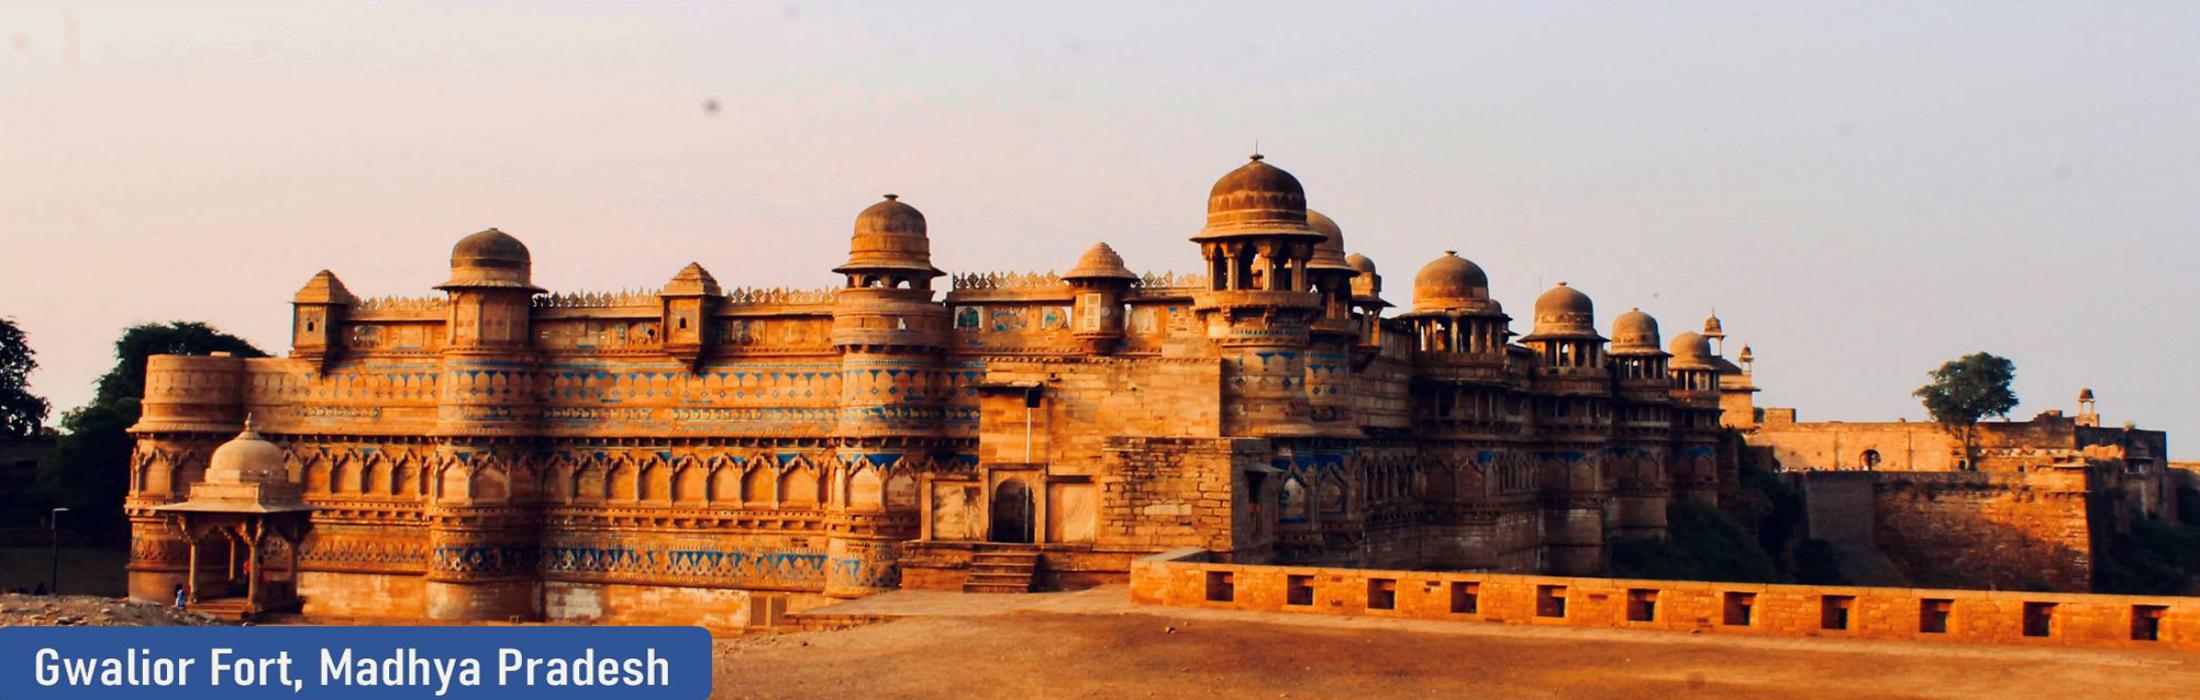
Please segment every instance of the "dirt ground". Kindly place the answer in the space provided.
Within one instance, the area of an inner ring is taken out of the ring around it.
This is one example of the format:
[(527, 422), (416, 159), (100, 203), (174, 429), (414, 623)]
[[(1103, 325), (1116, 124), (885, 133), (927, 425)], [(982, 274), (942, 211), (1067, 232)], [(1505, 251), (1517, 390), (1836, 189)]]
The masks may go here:
[[(1275, 698), (1497, 697), (1502, 698), (1888, 698), (2190, 698), (2200, 685), (2200, 655), (2165, 652), (2118, 652), (1841, 640), (1752, 638), (1655, 632), (1521, 627), (1490, 624), (1351, 619), (1303, 615), (1147, 608), (1086, 602), (960, 614), (950, 608), (853, 629), (724, 639), (717, 643), (715, 698), (1165, 698), (1192, 697)], [(927, 600), (918, 608), (953, 606)]]
[(0, 627), (29, 626), (198, 626), (225, 624), (208, 617), (162, 605), (91, 596), (36, 596), (0, 594)]

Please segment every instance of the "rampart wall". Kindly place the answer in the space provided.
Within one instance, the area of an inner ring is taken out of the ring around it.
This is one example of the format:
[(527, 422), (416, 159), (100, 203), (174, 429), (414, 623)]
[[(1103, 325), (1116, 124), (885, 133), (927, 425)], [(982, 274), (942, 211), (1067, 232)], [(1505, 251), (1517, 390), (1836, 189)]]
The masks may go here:
[(1206, 551), (1188, 547), (1136, 560), (1131, 569), (1132, 600), (1149, 605), (1390, 618), (1753, 635), (2014, 644), (2067, 647), (2200, 649), (2200, 598), (1728, 583), (1228, 564), (1209, 561)]

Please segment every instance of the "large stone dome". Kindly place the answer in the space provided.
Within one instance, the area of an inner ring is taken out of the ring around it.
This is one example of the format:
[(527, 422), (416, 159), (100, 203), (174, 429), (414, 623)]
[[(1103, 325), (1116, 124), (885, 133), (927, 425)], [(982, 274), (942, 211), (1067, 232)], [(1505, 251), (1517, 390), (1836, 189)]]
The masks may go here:
[(1562, 282), (1538, 297), (1534, 307), (1534, 328), (1523, 340), (1562, 339), (1601, 340), (1594, 327), (1594, 310), (1591, 298)]
[(490, 287), (529, 289), (539, 291), (531, 282), (531, 254), (526, 246), (516, 238), (495, 228), (490, 228), (462, 238), (452, 249), (450, 260), (453, 276), (438, 289)]
[(1414, 279), (1413, 308), (1416, 312), (1458, 310), (1494, 310), (1497, 304), (1489, 298), (1487, 275), (1478, 265), (1457, 255), (1456, 251), (1446, 251), (1444, 255), (1423, 266)]
[(1675, 369), (1711, 369), (1715, 367), (1712, 361), (1711, 345), (1708, 339), (1696, 333), (1684, 331), (1674, 337), (1669, 346), (1673, 358), (1669, 366)]
[(1610, 355), (1647, 355), (1662, 354), (1660, 332), (1657, 321), (1637, 307), (1614, 318)]
[(1249, 236), (1292, 236), (1319, 241), (1324, 235), (1309, 225), (1304, 188), (1295, 176), (1265, 162), (1262, 156), (1255, 154), (1248, 163), (1224, 175), (1211, 187), (1206, 225), (1193, 240), (1202, 241)]
[(914, 274), (929, 278), (943, 274), (930, 264), (926, 219), (919, 210), (898, 200), (898, 195), (886, 194), (883, 200), (864, 209), (856, 218), (849, 260), (833, 270), (844, 274), (864, 272)]
[(1317, 211), (1309, 209), (1306, 212), (1309, 227), (1325, 236), (1323, 240), (1315, 246), (1313, 255), (1308, 265), (1308, 269), (1318, 271), (1325, 270), (1341, 272), (1358, 272), (1350, 264), (1346, 256), (1342, 230), (1331, 218)]

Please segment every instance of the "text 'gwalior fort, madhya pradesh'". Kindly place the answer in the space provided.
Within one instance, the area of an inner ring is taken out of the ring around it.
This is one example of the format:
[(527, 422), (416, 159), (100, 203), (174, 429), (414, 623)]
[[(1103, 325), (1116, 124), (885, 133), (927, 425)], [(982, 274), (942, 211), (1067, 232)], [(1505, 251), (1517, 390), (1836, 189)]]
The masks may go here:
[[(1720, 322), (1666, 337), (1651, 315), (1629, 309), (1601, 330), (1590, 296), (1561, 282), (1533, 301), (1521, 335), (1475, 262), (1441, 249), (1398, 291), (1309, 202), (1297, 178), (1257, 157), (1218, 179), (1177, 273), (1137, 273), (1106, 243), (1092, 245), (1062, 274), (945, 273), (932, 265), (925, 216), (893, 195), (861, 211), (836, 287), (814, 291), (725, 289), (699, 264), (680, 269), (656, 293), (566, 293), (535, 286), (528, 246), (495, 228), (459, 240), (438, 298), (361, 299), (325, 270), (296, 294), (289, 357), (153, 356), (130, 477), (131, 595), (161, 601), (182, 586), (196, 606), (248, 615), (281, 610), (323, 620), (543, 621), (761, 626), (821, 605), (903, 587), (1001, 592), (1130, 582), (1139, 601), (1216, 606), (1258, 600), (1255, 582), (1276, 579), (1275, 606), (1314, 605), (1355, 613), (1410, 609), (1443, 595), (1440, 616), (1501, 607), (1505, 575), (1541, 617), (1598, 616), (1603, 599), (1583, 577), (1603, 575), (1616, 542), (1663, 539), (1675, 504), (1722, 505), (1751, 465), (1783, 474), (1805, 496), (1808, 535), (1839, 550), (1848, 580), (1878, 586), (2088, 592), (2100, 539), (2138, 518), (2175, 517), (2178, 479), (2161, 432), (2101, 427), (2088, 391), (2079, 414), (1982, 425), (1976, 464), (1934, 423), (1798, 423), (1794, 409), (1758, 409), (1749, 347), (1727, 361)], [(1700, 602), (1732, 623), (1737, 592), (1613, 583), (1612, 618), (1644, 622)], [(1809, 601), (1813, 625), (1882, 595), (1756, 585), (1767, 621), (1781, 595)], [(2173, 624), (2200, 614), (2183, 602), (2117, 609)], [(2002, 604), (1950, 597), (1957, 617)], [(1936, 614), (1912, 600), (1901, 620)]]

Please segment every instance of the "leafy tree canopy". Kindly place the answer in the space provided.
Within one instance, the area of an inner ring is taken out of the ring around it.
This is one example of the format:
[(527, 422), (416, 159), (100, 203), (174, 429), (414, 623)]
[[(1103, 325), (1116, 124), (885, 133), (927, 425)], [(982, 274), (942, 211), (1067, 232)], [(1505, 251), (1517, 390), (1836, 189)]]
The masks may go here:
[(2005, 416), (2018, 405), (2018, 398), (2010, 387), (2016, 370), (2011, 360), (1979, 351), (1950, 361), (1928, 374), (1933, 381), (1915, 391), (1932, 418), (1944, 428), (1961, 439), (1965, 469), (1975, 469), (1975, 440), (1978, 420), (1990, 416)]
[(203, 355), (225, 351), (240, 357), (263, 357), (267, 354), (242, 339), (199, 322), (173, 322), (165, 324), (143, 324), (127, 328), (115, 344), (117, 364), (99, 380), (93, 401), (65, 414), (60, 423), (66, 433), (41, 465), (36, 489), (41, 497), (53, 505), (69, 507), (86, 536), (114, 541), (122, 535), (121, 503), (127, 491), (128, 467), (135, 440), (126, 430), (138, 421), (147, 359), (156, 354)]
[(13, 319), (0, 318), (0, 439), (27, 438), (42, 433), (44, 422), (50, 411), (50, 404), (43, 398), (30, 393), (28, 389), (28, 374), (37, 367), (34, 351), (28, 346), (25, 335)]
[(1978, 352), (1947, 362), (1929, 374), (1932, 382), (1914, 391), (1935, 421), (1952, 430), (1960, 430), (1988, 416), (2004, 416), (2018, 405), (2018, 398), (2011, 388), (2015, 372), (2014, 364), (2010, 360), (1983, 352)]

